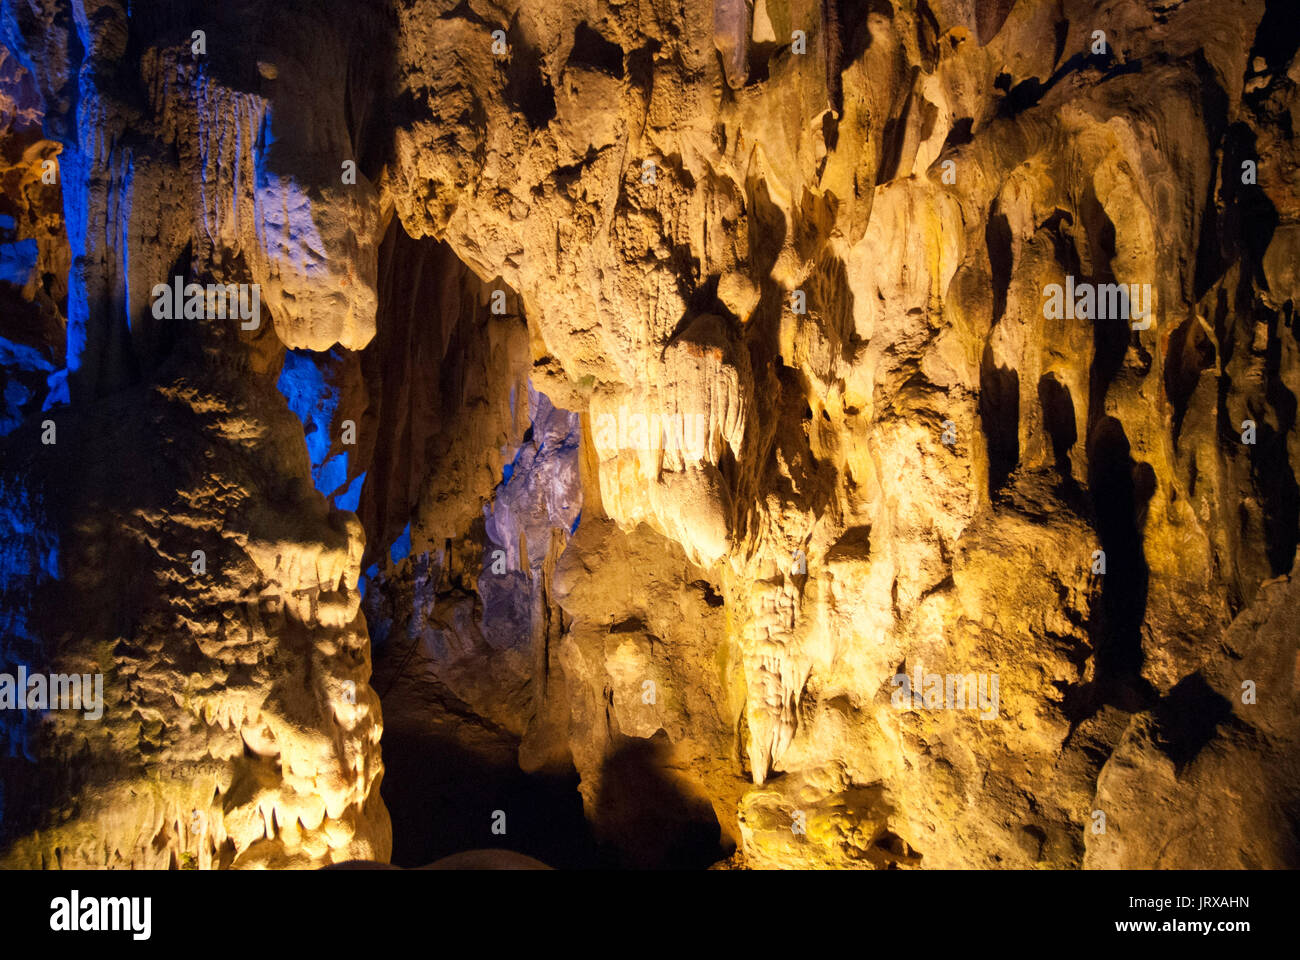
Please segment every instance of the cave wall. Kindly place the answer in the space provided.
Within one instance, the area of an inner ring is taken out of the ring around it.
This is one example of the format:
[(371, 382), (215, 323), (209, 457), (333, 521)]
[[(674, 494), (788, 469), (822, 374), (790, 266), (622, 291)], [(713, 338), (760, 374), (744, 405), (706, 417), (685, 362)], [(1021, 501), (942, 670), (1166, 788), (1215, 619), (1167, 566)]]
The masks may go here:
[[(35, 121), (44, 135), (14, 160), (5, 180), (23, 184), (5, 199), (37, 224), (38, 257), (22, 291), (35, 315), (56, 305), (55, 323), (6, 322), (6, 356), (50, 372), (4, 441), (5, 555), (5, 668), (102, 676), (101, 716), (65, 710), (5, 712), (3, 863), (21, 867), (280, 867), (389, 856), (391, 828), (380, 798), (380, 702), (368, 685), (371, 654), (358, 589), (365, 534), (356, 516), (333, 508), (315, 488), (303, 428), (276, 387), (285, 348), (359, 347), (374, 334), (378, 199), (362, 172), (354, 190), (334, 189), (341, 155), (352, 160), (346, 75), (334, 69), (367, 32), (327, 21), (306, 32), (294, 25), (305, 6), (5, 3), (3, 38), (29, 112), (8, 120), (9, 140)], [(181, 281), (258, 284), (266, 311), (251, 320), (158, 315), (154, 286)], [(57, 158), (48, 181), (43, 161)]]
[[(78, 722), (11, 733), (5, 796), (60, 797), (60, 809), (0, 826), (14, 862), (49, 864), (111, 829), (99, 799), (184, 757), (215, 762), (204, 800), (162, 792), (149, 811), (119, 815), (107, 854), (77, 852), (77, 864), (163, 863), (194, 848), (200, 866), (388, 857), (378, 712), (400, 719), (403, 770), (438, 743), (439, 761), (574, 779), (594, 841), (620, 865), (696, 864), (707, 849), (731, 867), (1296, 866), (1296, 636), (1290, 617), (1300, 501), (1295, 479), (1297, 173), (1293, 140), (1300, 34), (1284, 3), (907, 0), (635, 0), (207, 5), (3, 0), (4, 213), (24, 246), (5, 282), (6, 437), (8, 658), (99, 664), (106, 672), (110, 720), (81, 742)], [(172, 274), (261, 285), (268, 321), (252, 332), (221, 321), (157, 323), (147, 294)], [(899, 700), (897, 676), (996, 679), (986, 711)], [(1135, 318), (1050, 308), (1051, 284), (1138, 290)], [(269, 629), (240, 600), (320, 591)], [(49, 769), (81, 750), (110, 783), (63, 784)], [(61, 211), (37, 185), (51, 155), (59, 156)], [(174, 825), (211, 807), (210, 845)], [(196, 581), (185, 557), (206, 543), (214, 576)], [(55, 451), (39, 441), (46, 417), (61, 431)], [(379, 694), (366, 684), (373, 640)]]

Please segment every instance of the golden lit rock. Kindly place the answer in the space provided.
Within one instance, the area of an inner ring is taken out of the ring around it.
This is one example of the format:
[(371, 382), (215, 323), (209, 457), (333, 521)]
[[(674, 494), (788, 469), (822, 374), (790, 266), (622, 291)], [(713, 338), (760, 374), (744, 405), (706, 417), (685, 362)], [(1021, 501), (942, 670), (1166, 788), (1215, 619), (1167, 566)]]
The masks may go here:
[[(205, 14), (206, 53), (165, 21), (103, 0), (74, 66), (73, 21), (50, 4), (17, 17), (0, 53), (0, 179), (4, 184), (0, 534), (4, 539), (0, 668), (103, 676), (103, 717), (63, 710), (0, 717), (0, 863), (44, 867), (311, 867), (364, 859), (418, 866), (493, 845), (556, 866), (783, 868), (1295, 867), (1296, 648), (1290, 585), (1300, 531), (1296, 425), (1300, 171), (1294, 147), (1300, 40), (1282, 3), (1053, 2), (718, 0), (666, 6), (645, 0), (416, 0), (277, 7), (246, 41), (234, 7)], [(257, 291), (257, 317), (158, 306), (172, 281)]]

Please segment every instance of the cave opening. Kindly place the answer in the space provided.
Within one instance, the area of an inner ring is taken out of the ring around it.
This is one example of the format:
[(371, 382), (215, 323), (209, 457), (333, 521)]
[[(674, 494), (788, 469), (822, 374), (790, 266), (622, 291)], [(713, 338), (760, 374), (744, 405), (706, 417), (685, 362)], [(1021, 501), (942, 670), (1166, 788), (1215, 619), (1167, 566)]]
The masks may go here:
[[(525, 727), (545, 684), (544, 610), (548, 606), (539, 552), (552, 526), (571, 536), (581, 511), (581, 491), (575, 488), (578, 417), (554, 406), (527, 381), (527, 327), (521, 315), (487, 309), (502, 284), (482, 282), (443, 242), (410, 238), (395, 220), (379, 252), (378, 334), (358, 358), (355, 383), (339, 388), (373, 438), (350, 472), (366, 477), (357, 508), (367, 533), (364, 611), (372, 638), (373, 678), (384, 712), (382, 795), (393, 819), (393, 863), (410, 868), (478, 848), (506, 848), (557, 867), (597, 866), (598, 852), (571, 760), (522, 770)], [(472, 484), (458, 484), (449, 471), (465, 471), (468, 463), (484, 464)], [(474, 438), (495, 433), (507, 443), (487, 452)]]

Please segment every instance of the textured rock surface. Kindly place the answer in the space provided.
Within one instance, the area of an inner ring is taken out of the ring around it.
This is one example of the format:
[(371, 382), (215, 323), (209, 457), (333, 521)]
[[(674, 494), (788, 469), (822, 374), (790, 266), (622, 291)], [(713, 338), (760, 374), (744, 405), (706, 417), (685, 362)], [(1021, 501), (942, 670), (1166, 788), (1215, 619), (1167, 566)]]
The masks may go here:
[[(302, 428), (275, 387), (285, 345), (359, 347), (373, 335), (378, 200), (362, 174), (353, 190), (334, 189), (342, 154), (350, 159), (344, 88), (335, 64), (357, 36), (327, 22), (307, 34), (249, 4), (226, 5), (210, 15), (159, 3), (125, 4), (4, 4), (6, 135), (5, 204), (39, 250), (19, 293), (31, 306), (5, 319), (5, 398), (23, 421), (3, 440), (3, 662), (35, 672), (103, 674), (102, 717), (69, 710), (4, 713), (2, 860), (5, 865), (55, 867), (196, 867), (305, 866), (390, 854), (390, 821), (380, 799), (379, 701), (369, 686), (369, 643), (357, 588), (365, 535), (356, 517), (332, 509), (313, 488)], [(153, 310), (153, 286), (178, 275), (187, 281), (260, 284), (272, 322), (241, 329), (237, 320), (163, 319)], [(246, 37), (254, 20), (278, 46), (260, 51)], [(19, 395), (9, 387), (44, 369), (46, 382)], [(274, 89), (256, 64), (284, 58)], [(205, 30), (210, 54), (195, 56), (191, 29)], [(28, 132), (35, 121), (59, 147)], [(43, 176), (47, 157), (58, 157), (53, 177)]]
[[(1, 479), (12, 534), (3, 586), (10, 659), (95, 661), (108, 671), (106, 722), (85, 738), (59, 724), (7, 733), (29, 756), (2, 762), (8, 812), (20, 771), (84, 752), (105, 768), (110, 785), (32, 781), (39, 822), (3, 820), (11, 860), (33, 864), (113, 836), (105, 863), (196, 801), (168, 794), (146, 812), (112, 814), (112, 789), (191, 758), (210, 759), (225, 831), (200, 866), (388, 857), (366, 623), (404, 771), (437, 741), (446, 780), (515, 762), (531, 784), (574, 778), (600, 856), (624, 865), (942, 867), (1297, 866), (1296, 639), (1290, 615), (1300, 502), (1295, 479), (1300, 175), (1294, 145), (1300, 27), (1284, 2), (1016, 0), (408, 1), (224, 6), (4, 1), (5, 209), (34, 266), (2, 291), (17, 304), (0, 361), (14, 390)], [(268, 322), (252, 333), (220, 321), (165, 325), (151, 319), (147, 294), (172, 274), (261, 284)], [(1048, 285), (1148, 284), (1149, 323), (1049, 309)], [(898, 704), (898, 673), (996, 679), (991, 710)], [(491, 790), (439, 799), (467, 849), (493, 843)], [(319, 603), (286, 606), (284, 627), (246, 626), (238, 602), (324, 583)], [(33, 185), (42, 159), (60, 150), (62, 216)], [(500, 842), (559, 866), (567, 862), (517, 825)], [(193, 583), (185, 556), (205, 543), (214, 577)], [(298, 817), (289, 833), (248, 819), (267, 807)], [(411, 848), (407, 866), (455, 852), (438, 843)], [(57, 454), (38, 440), (45, 415), (59, 422)], [(303, 806), (313, 788), (325, 796), (326, 820)]]

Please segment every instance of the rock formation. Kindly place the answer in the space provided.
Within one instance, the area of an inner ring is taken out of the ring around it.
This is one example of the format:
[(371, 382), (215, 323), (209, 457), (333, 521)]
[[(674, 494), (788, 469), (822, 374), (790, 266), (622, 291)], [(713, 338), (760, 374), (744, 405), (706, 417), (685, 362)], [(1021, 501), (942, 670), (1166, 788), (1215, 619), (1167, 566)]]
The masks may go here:
[[(66, 710), (0, 712), (0, 864), (26, 866), (303, 866), (391, 858), (409, 867), (496, 844), (557, 866), (898, 867), (1295, 867), (1300, 846), (1299, 659), (1292, 575), (1300, 529), (1297, 434), (1300, 171), (1295, 145), (1300, 23), (1282, 0), (712, 0), (363, 0), (290, 1), (0, 0), (0, 387), (0, 671), (103, 674), (103, 718)], [(211, 308), (160, 310), (158, 286), (256, 290), (261, 313)]]

